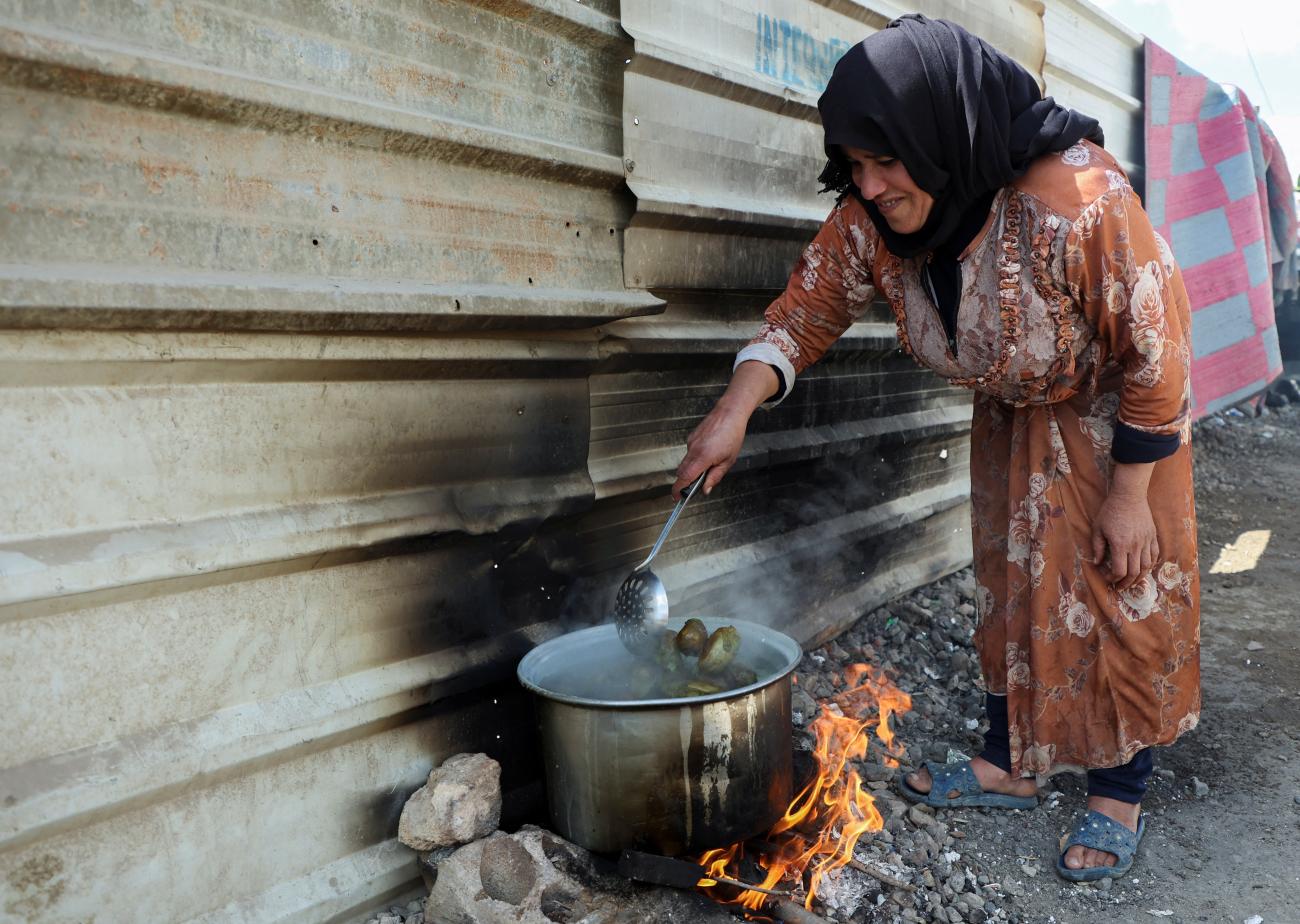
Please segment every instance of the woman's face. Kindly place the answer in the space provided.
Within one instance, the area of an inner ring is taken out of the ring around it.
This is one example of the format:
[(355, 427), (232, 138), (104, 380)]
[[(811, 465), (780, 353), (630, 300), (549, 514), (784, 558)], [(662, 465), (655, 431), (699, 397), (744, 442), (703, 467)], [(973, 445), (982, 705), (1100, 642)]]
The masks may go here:
[(900, 159), (894, 157), (875, 154), (865, 149), (843, 146), (841, 151), (851, 164), (853, 182), (864, 198), (873, 202), (894, 232), (906, 234), (918, 231), (925, 225), (934, 202), (933, 198), (914, 183)]

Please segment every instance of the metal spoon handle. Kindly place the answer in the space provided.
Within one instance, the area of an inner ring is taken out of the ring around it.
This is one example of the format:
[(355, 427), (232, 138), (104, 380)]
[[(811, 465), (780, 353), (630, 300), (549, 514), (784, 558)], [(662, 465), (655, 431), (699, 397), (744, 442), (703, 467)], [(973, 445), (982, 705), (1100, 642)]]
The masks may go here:
[(707, 474), (707, 469), (689, 487), (682, 495), (675, 507), (646, 559), (634, 569), (634, 573), (645, 569), (660, 550), (673, 526), (687, 503), (702, 484)]

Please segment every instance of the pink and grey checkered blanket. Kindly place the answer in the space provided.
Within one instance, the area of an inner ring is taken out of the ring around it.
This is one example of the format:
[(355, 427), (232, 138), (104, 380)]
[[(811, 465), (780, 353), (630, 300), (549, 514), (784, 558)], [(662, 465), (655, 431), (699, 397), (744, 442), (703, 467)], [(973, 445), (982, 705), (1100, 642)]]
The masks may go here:
[[(1245, 94), (1209, 80), (1148, 39), (1146, 45), (1146, 206), (1154, 227), (1168, 242), (1183, 271), (1192, 309), (1192, 380), (1194, 412), (1197, 417), (1240, 401), (1260, 391), (1283, 370), (1274, 315), (1272, 264), (1277, 248), (1270, 219), (1268, 179), (1270, 160), (1285, 174), (1286, 166), (1271, 132), (1264, 129)], [(1294, 249), (1294, 210), (1289, 231)]]

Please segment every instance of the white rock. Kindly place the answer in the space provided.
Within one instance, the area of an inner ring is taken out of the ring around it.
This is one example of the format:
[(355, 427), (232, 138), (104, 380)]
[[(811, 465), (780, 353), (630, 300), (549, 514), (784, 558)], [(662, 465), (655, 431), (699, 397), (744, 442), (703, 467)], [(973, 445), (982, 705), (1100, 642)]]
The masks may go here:
[(1242, 924), (1263, 924), (1263, 917), (1260, 915), (1256, 915), (1244, 920)]
[(454, 755), (431, 773), (427, 783), (409, 798), (400, 816), (398, 838), (402, 843), (418, 851), (427, 851), (438, 847), (468, 843), (485, 837), (496, 829), (501, 813), (500, 764), (482, 753)]

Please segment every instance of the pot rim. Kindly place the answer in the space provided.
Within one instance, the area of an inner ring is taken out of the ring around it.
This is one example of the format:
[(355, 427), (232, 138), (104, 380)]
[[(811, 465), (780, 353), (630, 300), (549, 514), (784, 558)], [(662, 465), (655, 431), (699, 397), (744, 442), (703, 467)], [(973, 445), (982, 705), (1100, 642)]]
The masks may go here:
[(522, 685), (542, 698), (571, 705), (608, 710), (633, 710), (677, 708), (735, 699), (763, 689), (782, 680), (794, 671), (803, 655), (802, 647), (793, 638), (769, 626), (742, 620), (713, 618), (702, 620), (709, 626), (733, 625), (746, 639), (753, 639), (785, 656), (785, 662), (781, 667), (750, 684), (712, 694), (673, 698), (668, 697), (630, 700), (605, 700), (555, 692), (539, 685), (530, 677), (540, 672), (542, 663), (551, 656), (579, 641), (606, 634), (617, 644), (615, 627), (611, 624), (598, 625), (556, 637), (540, 644), (527, 653), (518, 664), (517, 677)]

